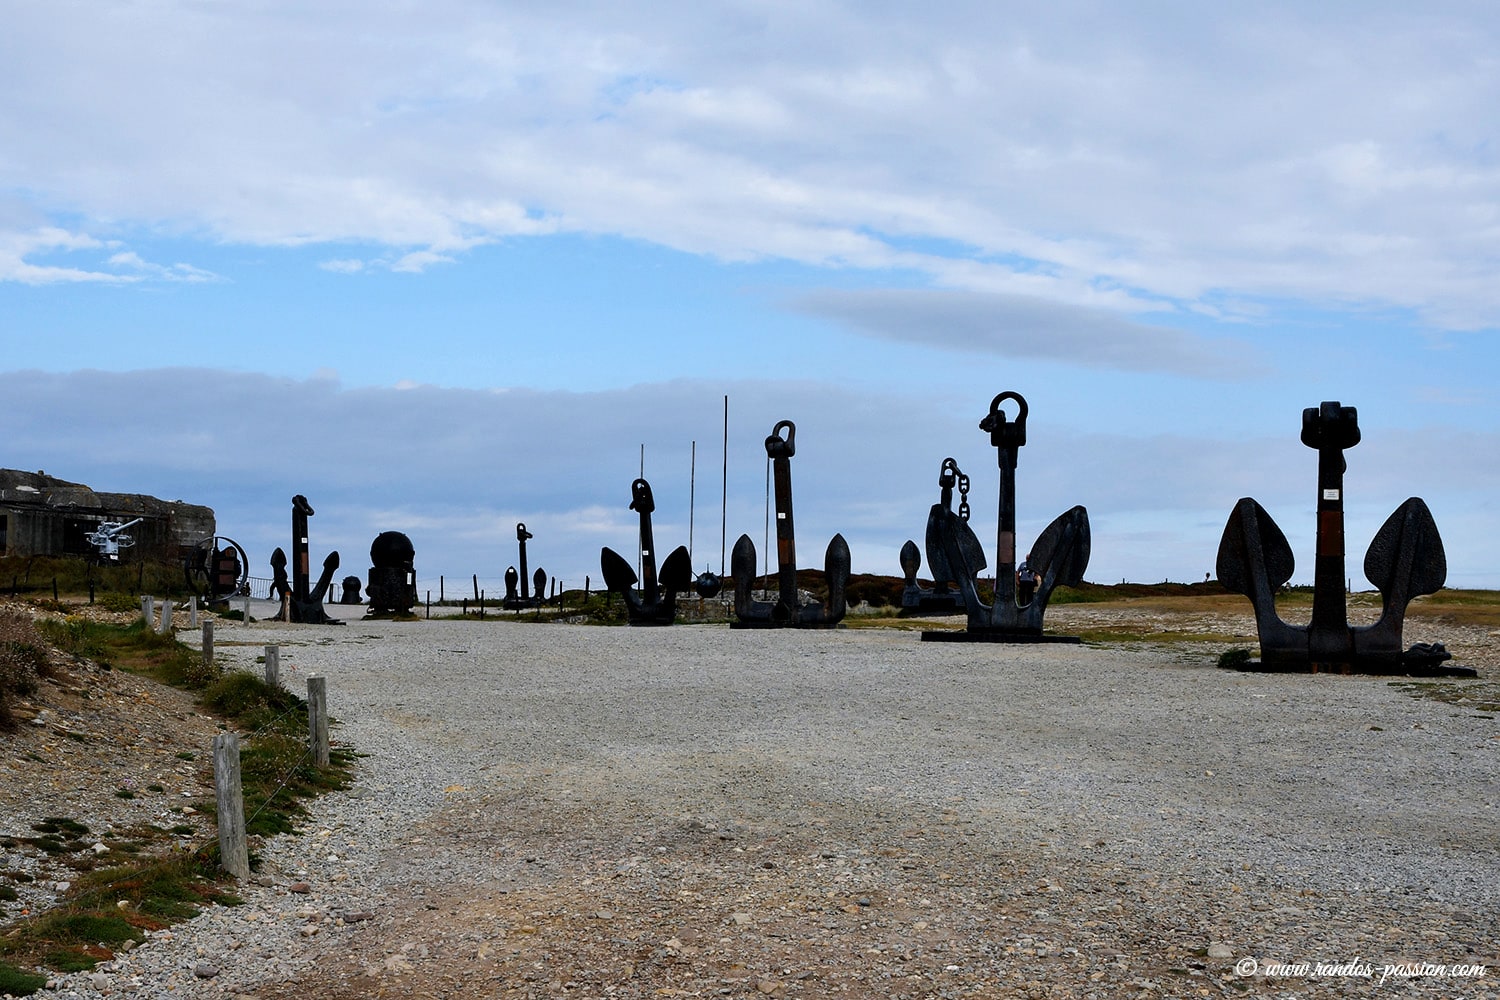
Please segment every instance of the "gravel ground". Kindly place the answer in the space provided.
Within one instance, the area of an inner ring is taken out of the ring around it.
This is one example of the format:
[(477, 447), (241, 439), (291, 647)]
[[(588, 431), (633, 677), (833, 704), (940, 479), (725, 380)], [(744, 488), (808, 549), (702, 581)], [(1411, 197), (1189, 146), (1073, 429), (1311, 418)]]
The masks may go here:
[(921, 643), (910, 631), (744, 631), (715, 626), (639, 629), (437, 620), (405, 623), (353, 621), (343, 627), (220, 623), (219, 658), (253, 670), (265, 644), (280, 644), (283, 681), (299, 691), (309, 673), (326, 675), (335, 740), (362, 752), (355, 789), (319, 800), (303, 833), (263, 844), (242, 907), (216, 907), (88, 973), (58, 977), (54, 997), (711, 997), (1500, 996), (1500, 729), (1491, 715), (1411, 696), (1381, 678), (1233, 673), (1163, 648)]

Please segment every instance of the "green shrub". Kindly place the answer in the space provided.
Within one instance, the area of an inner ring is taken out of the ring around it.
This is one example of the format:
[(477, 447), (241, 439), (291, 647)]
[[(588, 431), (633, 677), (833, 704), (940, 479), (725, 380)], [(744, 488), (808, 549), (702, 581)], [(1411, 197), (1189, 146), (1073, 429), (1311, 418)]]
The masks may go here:
[(201, 700), (205, 707), (250, 729), (259, 729), (274, 719), (294, 709), (304, 707), (303, 701), (285, 689), (268, 683), (252, 672), (235, 670), (222, 674), (204, 689)]
[(120, 613), (138, 611), (142, 605), (138, 597), (125, 592), (107, 592), (97, 596), (96, 604), (105, 611)]
[(1218, 667), (1226, 669), (1243, 669), (1251, 660), (1251, 650), (1240, 647), (1234, 647), (1221, 654), (1218, 660)]
[(29, 996), (44, 988), (47, 982), (47, 976), (21, 970), (0, 961), (0, 995), (9, 995), (19, 997)]

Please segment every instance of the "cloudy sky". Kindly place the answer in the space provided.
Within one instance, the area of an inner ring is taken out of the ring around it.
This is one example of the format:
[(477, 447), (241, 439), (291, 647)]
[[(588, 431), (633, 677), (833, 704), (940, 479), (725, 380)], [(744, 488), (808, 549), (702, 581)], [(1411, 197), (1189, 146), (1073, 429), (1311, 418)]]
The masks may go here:
[(944, 456), (971, 475), (976, 530), (994, 539), (997, 457), (977, 425), (997, 392), (1019, 390), (1031, 405), (1017, 488), (1022, 545), (1073, 503), (1090, 509), (1094, 582), (1202, 580), (1236, 498), (1257, 496), (1293, 541), (1297, 582), (1311, 581), (1317, 456), (1298, 442), (1301, 409), (1329, 399), (1358, 407), (1364, 442), (1348, 453), (1349, 574), (1360, 587), (1363, 550), (1383, 519), (1411, 494), (1426, 498), (1447, 544), (1450, 586), (1499, 587), (1500, 328), (1500, 15), (1490, 3), (1084, 3), (587, 2), (191, 0), (54, 1), (0, 5), (0, 465), (209, 505), (266, 576), (271, 547), (288, 545), (290, 495), (309, 496), (314, 561), (333, 548), (362, 577), (374, 534), (394, 528), (412, 536), (422, 588), (477, 575), (490, 593), (516, 558), (515, 522), (533, 531), (529, 560), (570, 586), (599, 578), (598, 547), (634, 551), (630, 483), (643, 466), (656, 495), (661, 548), (693, 542), (696, 568), (720, 568), (720, 519), (764, 545), (766, 434), (782, 418), (798, 425), (793, 473), (800, 562), (817, 567), (834, 531), (849, 539), (856, 571), (897, 573), (900, 543), (921, 538)]

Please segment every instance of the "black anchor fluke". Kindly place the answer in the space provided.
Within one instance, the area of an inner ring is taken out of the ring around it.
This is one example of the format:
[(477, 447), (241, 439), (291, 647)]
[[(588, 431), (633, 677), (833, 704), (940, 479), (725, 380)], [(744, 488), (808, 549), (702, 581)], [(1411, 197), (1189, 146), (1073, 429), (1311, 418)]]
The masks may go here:
[(691, 557), (685, 545), (677, 547), (664, 560), (658, 573), (651, 516), (655, 508), (651, 487), (644, 478), (633, 480), (631, 509), (639, 514), (639, 541), (642, 571), (644, 575), (640, 592), (636, 590), (637, 576), (627, 560), (608, 547), (601, 549), (601, 569), (607, 589), (620, 594), (625, 601), (629, 623), (633, 625), (671, 625), (675, 619), (677, 594), (688, 589), (693, 583)]
[(733, 547), (731, 558), (731, 575), (735, 584), (735, 621), (731, 627), (831, 627), (841, 621), (846, 611), (845, 595), (852, 558), (842, 534), (835, 534), (825, 551), (825, 573), (830, 595), (826, 603), (810, 600), (804, 602), (798, 590), (790, 464), (790, 459), (795, 453), (795, 424), (788, 419), (777, 423), (764, 443), (773, 474), (778, 560), (778, 601), (757, 601), (753, 595), (756, 560), (755, 545), (748, 535), (741, 535)]
[[(923, 641), (1078, 642), (1078, 638), (1043, 634), (1043, 618), (1053, 590), (1059, 585), (1072, 586), (1082, 581), (1090, 553), (1090, 531), (1086, 508), (1077, 505), (1052, 521), (1035, 542), (1023, 566), (1027, 580), (1018, 581), (1016, 553), (1015, 473), (1019, 449), (1026, 444), (1027, 403), (1020, 394), (1009, 390), (995, 396), (979, 428), (989, 433), (992, 446), (997, 448), (1000, 473), (999, 519), (993, 605), (984, 605), (977, 590), (977, 577), (986, 564), (983, 548), (966, 519), (941, 501), (930, 512), (928, 534), (929, 560), (936, 551), (962, 595), (968, 618), (966, 630), (923, 631)], [(1005, 411), (1005, 403), (1013, 401), (1018, 411), (1013, 421)]]
[(1216, 560), (1220, 584), (1249, 598), (1256, 615), (1262, 657), (1244, 668), (1270, 671), (1475, 676), (1471, 668), (1443, 665), (1451, 656), (1441, 643), (1419, 644), (1402, 651), (1404, 612), (1413, 598), (1441, 590), (1446, 578), (1446, 559), (1438, 529), (1423, 499), (1411, 496), (1381, 525), (1364, 560), (1364, 573), (1382, 594), (1382, 614), (1369, 626), (1349, 626), (1345, 596), (1344, 488), (1345, 452), (1360, 442), (1356, 408), (1327, 401), (1303, 411), (1301, 441), (1318, 452), (1317, 524), (1313, 608), (1308, 626), (1285, 623), (1275, 608), (1275, 593), (1291, 578), (1295, 559), (1286, 537), (1260, 503), (1250, 498), (1239, 499), (1226, 524)]

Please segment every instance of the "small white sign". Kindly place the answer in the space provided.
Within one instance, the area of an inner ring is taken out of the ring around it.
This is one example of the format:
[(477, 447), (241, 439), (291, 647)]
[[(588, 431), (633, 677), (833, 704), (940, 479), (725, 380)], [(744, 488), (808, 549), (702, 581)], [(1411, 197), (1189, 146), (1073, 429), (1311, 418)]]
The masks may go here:
[(785, 512), (777, 512), (777, 520), (782, 520), (786, 518)]
[(1338, 501), (1340, 498), (1340, 490), (1335, 488), (1323, 490), (1323, 500)]

